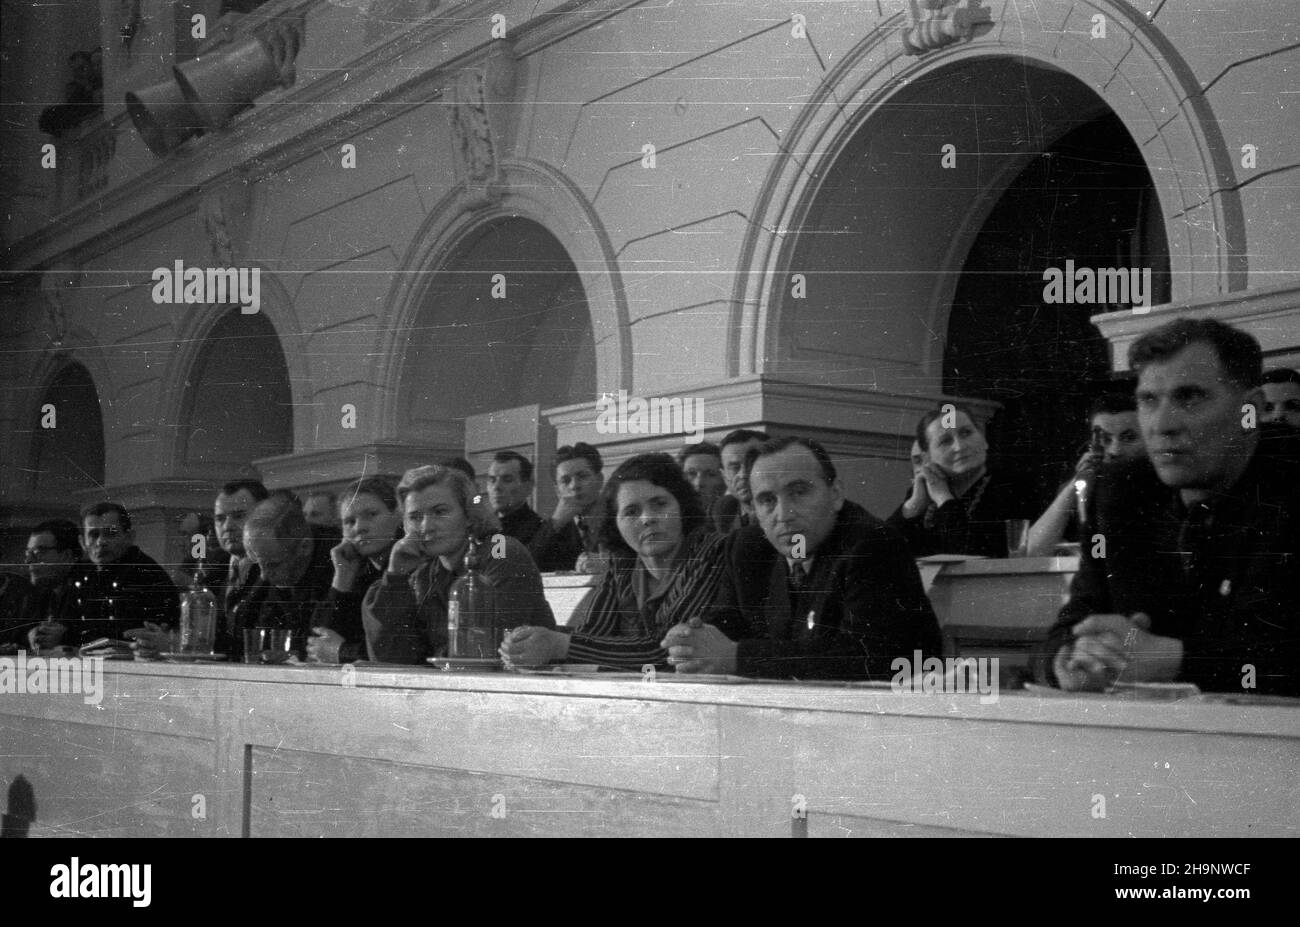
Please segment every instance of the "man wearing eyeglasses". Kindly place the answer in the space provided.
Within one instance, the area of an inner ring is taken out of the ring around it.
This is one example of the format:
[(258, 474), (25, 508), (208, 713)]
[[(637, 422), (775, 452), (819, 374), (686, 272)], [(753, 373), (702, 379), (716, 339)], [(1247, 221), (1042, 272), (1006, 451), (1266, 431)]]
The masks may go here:
[(1093, 534), (1083, 540), (1081, 565), (1064, 608), (1038, 663), (1039, 678), (1068, 690), (1101, 690), (1116, 684), (1188, 682), (1206, 691), (1300, 696), (1300, 449), (1293, 434), (1273, 423), (1262, 423), (1262, 348), (1250, 334), (1214, 320), (1177, 319), (1140, 337), (1129, 349), (1129, 364), (1137, 373), (1136, 403), (1148, 459), (1129, 466), (1103, 467), (1098, 476)]
[(41, 522), (32, 531), (25, 550), (27, 576), (9, 574), (0, 579), (0, 649), (15, 651), (27, 646), (29, 632), (42, 622), (64, 623), (72, 618), (74, 600), (70, 577), (80, 558), (80, 551), (77, 525), (69, 520), (59, 519)]
[(111, 502), (101, 502), (84, 507), (81, 518), (81, 544), (91, 563), (72, 573), (73, 614), (66, 621), (44, 621), (31, 631), (30, 641), (34, 647), (79, 646), (100, 637), (123, 639), (125, 631), (147, 622), (166, 628), (176, 624), (178, 605), (177, 591), (166, 571), (135, 545), (130, 516), (124, 506)]

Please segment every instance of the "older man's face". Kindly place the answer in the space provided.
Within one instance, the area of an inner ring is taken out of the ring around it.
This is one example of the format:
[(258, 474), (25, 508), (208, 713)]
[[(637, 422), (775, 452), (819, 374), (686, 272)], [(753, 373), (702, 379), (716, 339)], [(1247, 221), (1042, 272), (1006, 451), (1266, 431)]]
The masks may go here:
[(271, 585), (279, 587), (290, 587), (298, 584), (305, 574), (310, 561), (312, 540), (277, 539), (261, 531), (245, 531), (244, 544), (248, 554), (260, 567), (261, 576)]
[(829, 485), (816, 458), (807, 448), (796, 445), (774, 454), (758, 458), (751, 469), (749, 483), (758, 520), (769, 542), (787, 558), (812, 557), (832, 531), (844, 502), (842, 490), (838, 482)]
[(1195, 342), (1164, 361), (1148, 363), (1141, 371), (1136, 392), (1139, 420), (1148, 455), (1162, 481), (1169, 487), (1188, 490), (1225, 490), (1239, 472), (1247, 454), (1247, 430), (1243, 428), (1244, 404), (1263, 400), (1258, 391), (1242, 387), (1228, 378), (1214, 348), (1209, 343)]

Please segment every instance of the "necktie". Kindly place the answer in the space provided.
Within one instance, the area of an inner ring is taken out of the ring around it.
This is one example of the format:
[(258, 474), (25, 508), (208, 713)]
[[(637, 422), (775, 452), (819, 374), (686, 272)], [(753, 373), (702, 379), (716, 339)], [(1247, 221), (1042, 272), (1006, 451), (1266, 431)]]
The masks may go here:
[(807, 572), (805, 564), (801, 561), (796, 561), (789, 565), (788, 581), (791, 591), (796, 592), (802, 592), (806, 588), (807, 582)]

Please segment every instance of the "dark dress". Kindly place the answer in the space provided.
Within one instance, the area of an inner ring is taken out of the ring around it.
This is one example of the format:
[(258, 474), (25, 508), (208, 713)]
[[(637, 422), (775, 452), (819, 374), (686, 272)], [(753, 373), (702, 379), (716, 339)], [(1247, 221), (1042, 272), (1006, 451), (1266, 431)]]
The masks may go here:
[(901, 504), (887, 521), (902, 533), (913, 557), (922, 557), (937, 554), (974, 555), (1003, 559), (1007, 554), (1006, 524), (1007, 519), (1026, 519), (1033, 523), (1039, 513), (1029, 482), (1018, 475), (1004, 470), (990, 468), (981, 479), (967, 489), (964, 494), (936, 508), (932, 502), (923, 514), (914, 519), (904, 518)]

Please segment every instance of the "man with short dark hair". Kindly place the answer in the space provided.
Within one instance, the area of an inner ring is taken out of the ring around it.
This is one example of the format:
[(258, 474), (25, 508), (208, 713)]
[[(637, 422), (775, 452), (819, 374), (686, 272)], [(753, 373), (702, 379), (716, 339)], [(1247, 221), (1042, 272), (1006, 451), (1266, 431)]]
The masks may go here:
[(1145, 451), (1137, 418), (1136, 401), (1131, 393), (1105, 393), (1091, 403), (1088, 419), (1093, 439), (1052, 502), (1030, 529), (1028, 544), (1028, 556), (1051, 556), (1062, 540), (1078, 540), (1080, 520), (1080, 498), (1087, 504), (1088, 489), (1095, 484), (1097, 470), (1105, 463), (1126, 459), (1144, 459)]
[(1262, 410), (1261, 421), (1283, 424), (1294, 429), (1300, 429), (1300, 372), (1289, 368), (1278, 368), (1266, 372), (1263, 377), (1264, 406)]
[(26, 548), (27, 575), (5, 574), (0, 577), (0, 648), (16, 651), (27, 644), (31, 633), (42, 621), (65, 626), (76, 619), (72, 574), (80, 559), (79, 533), (76, 523), (65, 519), (43, 521), (32, 529)]
[(687, 479), (696, 491), (706, 512), (726, 492), (727, 484), (722, 472), (721, 449), (708, 441), (684, 446), (678, 456), (677, 461)]
[(500, 522), (502, 533), (518, 540), (526, 546), (530, 544), (543, 524), (543, 518), (530, 507), (529, 498), (534, 488), (532, 462), (522, 455), (514, 451), (501, 451), (496, 453), (488, 471), (487, 492), (490, 503)]
[(245, 522), (256, 505), (269, 497), (269, 492), (260, 481), (245, 479), (228, 482), (223, 485), (214, 502), (214, 524), (220, 546), (230, 558), (223, 577), (209, 576), (216, 584), (210, 587), (217, 596), (224, 626), (226, 617), (260, 579), (257, 566), (248, 555), (244, 546), (243, 533)]
[(100, 502), (83, 507), (81, 515), (81, 543), (90, 563), (74, 570), (73, 579), (75, 620), (67, 623), (45, 623), (32, 630), (32, 644), (43, 648), (61, 645), (77, 647), (100, 637), (123, 640), (127, 631), (146, 622), (164, 629), (176, 624), (178, 607), (177, 590), (167, 572), (135, 545), (130, 515), (124, 507), (115, 502)]
[(1300, 695), (1300, 455), (1296, 436), (1272, 423), (1256, 428), (1251, 408), (1262, 405), (1260, 346), (1250, 334), (1217, 321), (1177, 319), (1140, 337), (1129, 349), (1129, 364), (1138, 374), (1136, 399), (1148, 460), (1103, 467), (1098, 479), (1093, 534), (1083, 545), (1080, 569), (1072, 584), (1070, 597), (1039, 658), (1037, 670), (1041, 679), (1069, 690), (1100, 690), (1117, 683), (1190, 682), (1205, 690)]
[(341, 525), (336, 494), (326, 490), (315, 490), (308, 493), (302, 504), (303, 513), (308, 524), (341, 534)]
[(717, 499), (709, 511), (709, 517), (719, 532), (725, 534), (736, 528), (757, 524), (744, 464), (749, 453), (770, 439), (764, 432), (748, 429), (738, 429), (727, 434), (720, 443), (720, 459), (723, 475), (727, 485), (727, 493)]
[(227, 622), (227, 643), (232, 654), (243, 655), (243, 629), (262, 627), (286, 629), (294, 632), (293, 649), (300, 658), (304, 657), (315, 611), (327, 602), (335, 571), (329, 553), (336, 540), (319, 526), (309, 525), (294, 496), (287, 491), (276, 491), (254, 508), (244, 524), (244, 547), (248, 556), (258, 564), (260, 576), (256, 584), (234, 608)]
[(747, 455), (748, 482), (759, 524), (735, 530), (727, 537), (727, 570), (716, 608), (740, 610), (749, 635), (733, 642), (710, 624), (683, 623), (670, 630), (663, 644), (678, 672), (734, 673), (769, 678), (824, 679), (889, 679), (895, 677), (894, 658), (914, 659), (915, 650), (938, 658), (941, 648), (940, 632), (917, 569), (899, 533), (845, 497), (832, 462), (820, 443), (800, 437), (767, 441)]
[(545, 520), (528, 546), (540, 572), (572, 571), (576, 568), (580, 556), (597, 554), (601, 522), (604, 516), (601, 489), (603, 485), (603, 462), (597, 448), (579, 441), (576, 445), (559, 447), (555, 460), (555, 477), (558, 500), (554, 513), (549, 520)]

